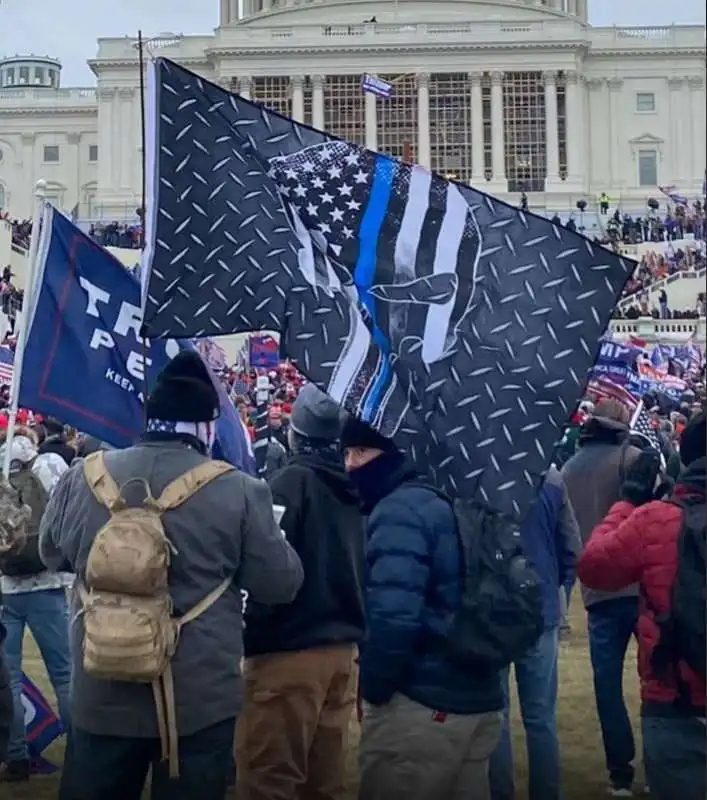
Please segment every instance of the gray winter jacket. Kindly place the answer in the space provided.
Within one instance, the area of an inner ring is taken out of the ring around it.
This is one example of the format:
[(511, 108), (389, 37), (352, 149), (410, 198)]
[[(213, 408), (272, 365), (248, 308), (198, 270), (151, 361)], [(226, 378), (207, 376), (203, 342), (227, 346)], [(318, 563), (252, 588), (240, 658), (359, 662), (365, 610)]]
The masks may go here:
[[(179, 736), (186, 736), (239, 714), (243, 691), (241, 674), (243, 589), (259, 603), (272, 605), (292, 602), (303, 581), (300, 559), (281, 534), (273, 518), (271, 492), (266, 484), (235, 471), (216, 478), (180, 507), (164, 514), (165, 531), (176, 550), (170, 568), (170, 586), (175, 616), (181, 616), (230, 575), (234, 585), (207, 612), (183, 628), (173, 662)], [(77, 592), (72, 593), (73, 724), (97, 735), (156, 738), (158, 731), (151, 686), (98, 680), (85, 676), (82, 664), (82, 620)], [(88, 554), (95, 535), (108, 518), (108, 511), (97, 503), (84, 478), (81, 459), (65, 473), (51, 497), (41, 525), (40, 551), (49, 569), (68, 568), (84, 579)], [(119, 487), (135, 476), (146, 478), (155, 497), (174, 479), (207, 459), (196, 450), (180, 442), (148, 442), (104, 454), (107, 468)], [(138, 482), (127, 488), (125, 497), (129, 503), (140, 504), (145, 494)]]

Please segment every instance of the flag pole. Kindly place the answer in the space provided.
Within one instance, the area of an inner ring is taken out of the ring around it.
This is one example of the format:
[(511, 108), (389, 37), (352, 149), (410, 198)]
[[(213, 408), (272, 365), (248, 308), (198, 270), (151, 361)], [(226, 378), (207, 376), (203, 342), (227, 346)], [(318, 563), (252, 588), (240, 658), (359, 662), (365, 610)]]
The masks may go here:
[(141, 30), (138, 30), (138, 42), (139, 80), (140, 107), (141, 125), (141, 222), (139, 242), (141, 251), (144, 251), (145, 242), (146, 190), (146, 129), (145, 92), (144, 61), (144, 44)]
[(46, 197), (46, 183), (43, 179), (36, 183), (34, 195), (35, 203), (28, 254), (26, 278), (22, 308), (18, 322), (21, 326), (17, 339), (12, 377), (6, 441), (2, 473), (5, 480), (9, 478), (11, 463), (11, 452), (18, 409), (23, 362), (30, 325), (30, 317), (34, 301), (36, 275), (37, 271), (37, 260), (41, 222), (44, 212)]

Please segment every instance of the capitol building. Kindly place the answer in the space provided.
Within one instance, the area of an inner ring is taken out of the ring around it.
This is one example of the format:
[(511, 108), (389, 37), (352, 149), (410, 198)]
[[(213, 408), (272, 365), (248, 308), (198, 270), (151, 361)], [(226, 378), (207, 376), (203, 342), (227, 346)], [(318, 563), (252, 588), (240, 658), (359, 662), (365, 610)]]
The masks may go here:
[[(705, 171), (705, 30), (704, 26), (593, 27), (588, 24), (587, 0), (220, 0), (220, 24), (211, 36), (162, 36), (146, 43), (146, 57), (162, 55), (239, 94), (331, 134), (419, 164), (516, 203), (519, 191), (527, 191), (532, 208), (568, 209), (584, 198), (591, 204), (603, 190), (626, 207), (641, 209), (661, 184), (673, 184), (691, 199), (700, 194)], [(49, 57), (15, 56), (0, 60), (0, 208), (19, 218), (31, 215), (33, 186), (40, 177), (48, 183), (48, 196), (57, 206), (84, 219), (134, 219), (141, 198), (141, 120), (138, 53), (134, 38), (99, 39), (97, 55), (88, 62), (96, 77), (96, 87), (63, 87), (59, 62)], [(391, 90), (384, 97), (362, 89), (365, 77), (377, 76)]]

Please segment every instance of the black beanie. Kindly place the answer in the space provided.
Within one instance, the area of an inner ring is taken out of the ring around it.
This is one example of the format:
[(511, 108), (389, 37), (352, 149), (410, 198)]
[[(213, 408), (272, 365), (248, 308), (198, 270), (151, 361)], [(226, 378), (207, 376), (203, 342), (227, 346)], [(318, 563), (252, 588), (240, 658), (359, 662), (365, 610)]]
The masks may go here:
[(198, 353), (187, 349), (178, 353), (164, 368), (157, 377), (153, 391), (148, 396), (146, 412), (148, 418), (173, 422), (211, 422), (219, 416), (220, 406), (219, 396), (207, 369)]
[(706, 416), (703, 410), (689, 421), (682, 433), (680, 439), (680, 458), (684, 466), (688, 467), (695, 461), (706, 456), (707, 452), (707, 435)]
[(360, 447), (378, 449), (384, 452), (390, 452), (397, 449), (392, 439), (385, 437), (368, 424), (364, 422), (352, 415), (348, 415), (342, 427), (340, 440), (341, 448), (344, 449), (351, 447)]

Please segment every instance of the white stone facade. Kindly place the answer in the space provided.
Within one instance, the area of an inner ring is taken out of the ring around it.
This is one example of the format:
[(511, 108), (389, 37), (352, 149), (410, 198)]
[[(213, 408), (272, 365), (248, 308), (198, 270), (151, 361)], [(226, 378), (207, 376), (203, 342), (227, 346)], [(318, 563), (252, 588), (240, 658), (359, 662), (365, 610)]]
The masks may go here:
[[(221, 24), (212, 36), (187, 36), (152, 51), (173, 59), (203, 76), (319, 128), (355, 138), (370, 148), (409, 158), (515, 202), (519, 189), (529, 189), (531, 206), (562, 210), (584, 198), (592, 203), (603, 190), (627, 207), (641, 208), (649, 196), (659, 197), (657, 184), (674, 184), (691, 198), (700, 193), (705, 172), (705, 27), (672, 25), (664, 28), (591, 28), (587, 23), (587, 0), (401, 0), (389, 4), (362, 0), (245, 0), (245, 18), (238, 20), (238, 0), (220, 0)], [(81, 218), (133, 218), (141, 196), (140, 102), (137, 53), (133, 39), (99, 39), (98, 56), (89, 63), (97, 76), (97, 89), (0, 89), (0, 202), (16, 217), (31, 213), (31, 188), (39, 177), (48, 181), (50, 196), (67, 211), (78, 205)], [(360, 92), (360, 78), (365, 73), (379, 75), (394, 84), (395, 103)], [(345, 85), (351, 97), (342, 99)]]

